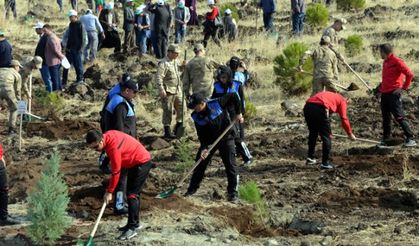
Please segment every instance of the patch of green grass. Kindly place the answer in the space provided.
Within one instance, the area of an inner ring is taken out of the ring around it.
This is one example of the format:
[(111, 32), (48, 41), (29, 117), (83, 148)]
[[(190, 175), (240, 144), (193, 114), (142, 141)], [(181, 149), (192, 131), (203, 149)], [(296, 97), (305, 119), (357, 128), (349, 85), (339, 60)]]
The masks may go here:
[(36, 98), (37, 103), (46, 108), (50, 111), (58, 111), (64, 108), (65, 104), (64, 98), (54, 92), (48, 93), (45, 89), (41, 89), (35, 92)]
[(178, 163), (175, 168), (177, 172), (183, 172), (189, 170), (194, 165), (193, 147), (191, 144), (190, 140), (186, 138), (183, 138), (176, 144), (175, 149), (175, 156)]
[(363, 10), (366, 6), (366, 0), (338, 0), (336, 1), (337, 5), (337, 9), (340, 10), (344, 11), (353, 10), (358, 10), (356, 11)]
[(345, 42), (345, 48), (346, 54), (350, 57), (360, 54), (363, 48), (363, 40), (362, 36), (358, 35), (350, 35)]
[(269, 215), (266, 204), (262, 197), (260, 190), (257, 185), (258, 184), (254, 181), (250, 181), (240, 186), (239, 190), (239, 194), (240, 198), (254, 205), (255, 209), (255, 217), (261, 222), (263, 222), (265, 218), (267, 218)]

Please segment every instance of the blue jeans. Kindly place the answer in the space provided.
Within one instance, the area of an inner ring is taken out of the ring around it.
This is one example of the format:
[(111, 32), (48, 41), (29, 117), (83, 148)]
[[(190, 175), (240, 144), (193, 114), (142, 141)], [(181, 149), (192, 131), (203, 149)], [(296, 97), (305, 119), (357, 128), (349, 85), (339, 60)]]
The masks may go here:
[(56, 64), (58, 65), (50, 66), (49, 68), (49, 72), (51, 77), (52, 85), (52, 91), (61, 91), (62, 89), (62, 87), (60, 73), (61, 64)]
[(304, 13), (293, 13), (292, 18), (292, 22), (293, 34), (301, 34), (303, 33), (304, 25), (304, 17), (305, 17)]
[(63, 4), (62, 0), (57, 0), (57, 3), (60, 9), (60, 13), (63, 9)]
[(182, 43), (186, 35), (186, 27), (182, 25), (178, 27), (176, 27), (175, 36), (175, 42), (176, 44), (181, 43)]
[(41, 75), (46, 87), (46, 90), (49, 92), (53, 91), (52, 90), (52, 83), (49, 68), (46, 64), (43, 64), (40, 70)]
[(136, 30), (136, 44), (139, 49), (139, 50), (141, 54), (145, 54), (147, 51), (147, 40), (150, 36), (150, 30)]
[(273, 28), (273, 15), (274, 13), (272, 12), (268, 13), (264, 12), (263, 15), (263, 17), (264, 27), (266, 31), (270, 31), (270, 32), (274, 31)]
[[(70, 49), (66, 52), (66, 56), (70, 64), (72, 64), (74, 66), (76, 73), (76, 78), (77, 82), (81, 82), (84, 80), (83, 75), (82, 53), (80, 50), (80, 52), (74, 49)], [(63, 86), (66, 86), (67, 85), (68, 77), (68, 73), (69, 69), (64, 69), (63, 72), (63, 83), (62, 81)]]

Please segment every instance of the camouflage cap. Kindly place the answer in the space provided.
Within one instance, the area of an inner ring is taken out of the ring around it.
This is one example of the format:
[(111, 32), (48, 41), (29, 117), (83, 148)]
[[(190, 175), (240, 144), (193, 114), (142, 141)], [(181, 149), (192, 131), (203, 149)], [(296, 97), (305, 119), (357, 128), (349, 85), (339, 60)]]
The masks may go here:
[(199, 43), (194, 46), (194, 50), (195, 52), (203, 50), (205, 50), (205, 46), (204, 48), (203, 44)]
[(10, 64), (12, 67), (17, 66), (19, 66), (21, 69), (23, 67), (18, 60), (12, 60)]
[(37, 69), (41, 69), (43, 60), (40, 56), (35, 56), (32, 61), (36, 68)]
[(329, 36), (322, 36), (321, 40), (325, 43), (328, 44), (330, 44), (331, 40)]
[(180, 53), (180, 51), (179, 46), (175, 44), (171, 44), (170, 46), (169, 44), (168, 51), (170, 51), (176, 53)]
[(335, 22), (340, 22), (341, 24), (342, 29), (344, 29), (347, 27), (345, 25), (347, 24), (347, 20), (344, 18), (337, 18), (336, 17)]

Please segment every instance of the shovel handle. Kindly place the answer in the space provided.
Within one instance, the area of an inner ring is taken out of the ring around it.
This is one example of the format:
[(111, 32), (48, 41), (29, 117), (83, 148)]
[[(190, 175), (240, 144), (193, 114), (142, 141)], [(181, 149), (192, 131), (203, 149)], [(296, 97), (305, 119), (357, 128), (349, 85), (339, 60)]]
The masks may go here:
[[(360, 138), (356, 138), (356, 141), (364, 142), (369, 143), (376, 144), (380, 144), (380, 142), (378, 141), (366, 139)], [(347, 138), (347, 136), (338, 134), (334, 134), (332, 135), (338, 137), (343, 138)]]
[(350, 69), (352, 73), (354, 73), (357, 78), (366, 86), (369, 91), (372, 91), (372, 89), (362, 78), (349, 64), (345, 61), (344, 60), (344, 64)]
[(93, 238), (97, 230), (99, 223), (104, 212), (107, 204), (105, 203), (107, 202), (103, 202), (103, 204), (97, 219), (95, 223), (94, 227), (90, 235), (90, 238)]

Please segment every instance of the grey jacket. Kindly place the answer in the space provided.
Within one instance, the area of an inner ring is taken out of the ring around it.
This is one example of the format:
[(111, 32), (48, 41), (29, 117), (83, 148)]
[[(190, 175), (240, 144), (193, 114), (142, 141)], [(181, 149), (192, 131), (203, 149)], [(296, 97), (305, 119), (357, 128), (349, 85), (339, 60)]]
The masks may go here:
[(293, 13), (305, 13), (305, 5), (304, 0), (291, 0), (291, 6)]

